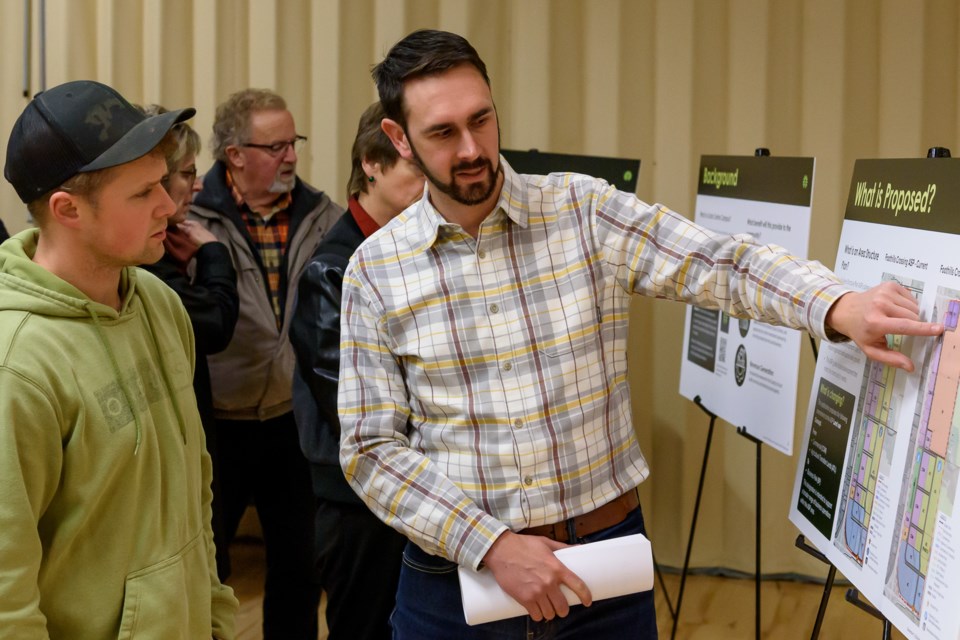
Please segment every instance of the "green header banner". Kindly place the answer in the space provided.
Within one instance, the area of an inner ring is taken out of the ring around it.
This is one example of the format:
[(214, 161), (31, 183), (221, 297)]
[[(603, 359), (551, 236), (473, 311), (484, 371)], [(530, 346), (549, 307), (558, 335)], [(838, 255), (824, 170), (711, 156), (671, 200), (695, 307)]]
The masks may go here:
[(946, 158), (919, 158), (915, 159), (862, 159), (856, 161), (846, 207), (845, 219), (960, 235), (960, 159)]
[(702, 195), (809, 207), (812, 201), (814, 158), (739, 156), (702, 156), (698, 176), (698, 195)]

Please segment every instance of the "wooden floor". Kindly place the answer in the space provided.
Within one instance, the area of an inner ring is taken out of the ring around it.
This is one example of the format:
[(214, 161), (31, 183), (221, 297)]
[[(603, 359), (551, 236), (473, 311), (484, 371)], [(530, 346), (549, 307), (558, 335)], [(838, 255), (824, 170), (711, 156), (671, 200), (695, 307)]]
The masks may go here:
[[(692, 575), (687, 578), (679, 625), (676, 636), (677, 640), (726, 640), (754, 638), (754, 582), (750, 580)], [(773, 640), (805, 640), (810, 638), (823, 589), (822, 585), (785, 581), (763, 583), (761, 593), (762, 606), (761, 637)], [(262, 640), (261, 617), (263, 575), (263, 547), (256, 535), (244, 535), (230, 548), (234, 574), (228, 582), (233, 587), (241, 604), (237, 619), (237, 640)], [(882, 636), (882, 623), (844, 601), (846, 587), (834, 587), (820, 635), (821, 640), (880, 640)], [(660, 637), (666, 640), (671, 637), (672, 620), (659, 582), (655, 588)], [(680, 576), (665, 574), (664, 579), (671, 600), (675, 605)], [(321, 640), (328, 636), (322, 613), (324, 605), (321, 601)], [(893, 639), (902, 640), (903, 636), (894, 630)]]

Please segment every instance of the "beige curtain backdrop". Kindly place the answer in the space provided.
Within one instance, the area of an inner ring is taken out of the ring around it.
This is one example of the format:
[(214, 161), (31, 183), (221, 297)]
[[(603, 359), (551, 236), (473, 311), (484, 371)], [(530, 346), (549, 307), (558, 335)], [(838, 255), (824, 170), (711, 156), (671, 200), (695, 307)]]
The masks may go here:
[[(688, 214), (693, 210), (697, 167), (701, 154), (749, 155), (761, 145), (776, 155), (817, 157), (811, 255), (832, 267), (854, 159), (869, 157), (919, 157), (935, 144), (960, 152), (957, 109), (960, 14), (956, 0), (46, 0), (46, 84), (89, 77), (113, 85), (131, 100), (199, 110), (193, 124), (207, 139), (215, 106), (232, 91), (248, 86), (269, 87), (284, 95), (309, 146), (300, 161), (300, 175), (343, 203), (352, 141), (360, 112), (376, 96), (368, 71), (394, 42), (413, 29), (427, 27), (457, 31), (470, 39), (488, 64), (505, 147), (642, 158), (638, 195)], [(638, 299), (634, 304), (630, 350), (636, 431), (653, 471), (641, 492), (657, 559), (664, 565), (682, 565), (708, 420), (693, 404), (677, 395), (684, 307), (674, 303)], [(753, 571), (754, 446), (721, 422), (716, 429), (692, 565)], [(763, 473), (763, 571), (825, 575), (825, 568), (793, 548), (797, 531), (786, 518), (797, 460), (766, 449)], [(8, 132), (27, 99), (22, 96), (25, 6), (31, 6), (29, 91), (39, 90), (38, 0), (0, 0), (0, 151), (4, 156)], [(5, 180), (0, 187), (0, 216), (13, 231), (27, 227), (25, 210)], [(812, 354), (804, 341), (796, 425), (802, 431), (813, 366)], [(204, 153), (200, 169), (211, 164)]]

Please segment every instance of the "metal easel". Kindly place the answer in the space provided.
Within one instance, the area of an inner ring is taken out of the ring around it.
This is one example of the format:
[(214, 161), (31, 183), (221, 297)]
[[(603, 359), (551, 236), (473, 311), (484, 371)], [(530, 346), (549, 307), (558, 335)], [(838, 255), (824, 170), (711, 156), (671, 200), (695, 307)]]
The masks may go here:
[[(699, 395), (692, 400), (710, 418), (708, 431), (698, 484), (690, 531), (688, 539), (677, 602), (675, 610), (671, 608), (673, 623), (670, 640), (674, 640), (676, 635), (690, 559), (702, 495), (707, 465), (717, 416), (703, 405)], [(756, 640), (760, 640), (761, 582), (761, 531), (762, 509), (762, 442), (747, 432), (746, 427), (736, 427), (736, 433), (756, 444), (756, 487), (755, 550), (755, 606), (754, 627)], [(757, 148), (753, 154), (757, 157), (770, 157), (770, 150), (765, 148)]]

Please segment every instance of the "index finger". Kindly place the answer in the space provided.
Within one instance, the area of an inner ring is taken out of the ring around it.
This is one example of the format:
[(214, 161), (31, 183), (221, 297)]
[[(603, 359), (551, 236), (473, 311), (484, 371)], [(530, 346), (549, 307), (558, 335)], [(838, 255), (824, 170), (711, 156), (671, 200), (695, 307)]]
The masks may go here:
[(942, 323), (937, 323), (925, 322), (903, 318), (888, 318), (879, 327), (883, 333), (888, 334), (916, 336), (936, 336), (943, 333), (944, 327)]

